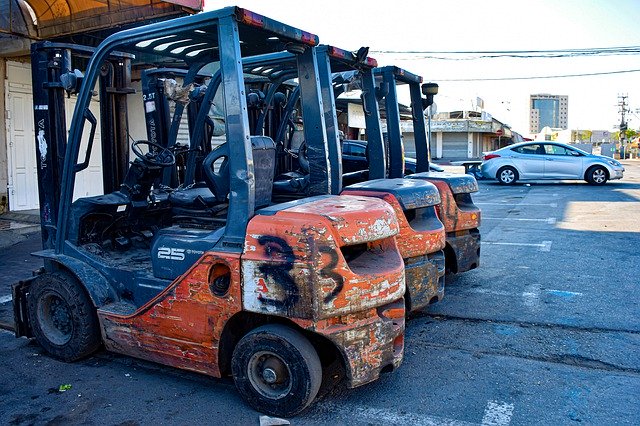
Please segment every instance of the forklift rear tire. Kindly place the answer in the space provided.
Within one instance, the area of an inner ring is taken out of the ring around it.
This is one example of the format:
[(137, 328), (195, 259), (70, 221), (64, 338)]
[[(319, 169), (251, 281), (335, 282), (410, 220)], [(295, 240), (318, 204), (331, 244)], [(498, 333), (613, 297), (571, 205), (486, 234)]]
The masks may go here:
[(72, 362), (87, 356), (96, 351), (101, 343), (100, 333), (96, 311), (87, 294), (76, 278), (66, 272), (45, 273), (35, 278), (31, 286), (27, 300), (30, 324), (37, 342), (53, 357), (67, 362)]
[(296, 330), (280, 324), (271, 324), (256, 328), (243, 337), (235, 347), (232, 359), (232, 370), (236, 387), (243, 398), (256, 410), (270, 415), (282, 417), (292, 417), (306, 408), (316, 397), (322, 381), (322, 367), (318, 354), (310, 342)]

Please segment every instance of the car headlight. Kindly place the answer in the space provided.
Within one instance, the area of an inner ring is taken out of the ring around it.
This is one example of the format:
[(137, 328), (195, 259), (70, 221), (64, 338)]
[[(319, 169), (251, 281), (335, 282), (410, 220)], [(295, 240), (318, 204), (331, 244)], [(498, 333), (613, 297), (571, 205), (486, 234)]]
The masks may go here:
[(611, 160), (607, 160), (608, 163), (613, 166), (621, 166), (621, 163), (617, 162), (619, 161)]

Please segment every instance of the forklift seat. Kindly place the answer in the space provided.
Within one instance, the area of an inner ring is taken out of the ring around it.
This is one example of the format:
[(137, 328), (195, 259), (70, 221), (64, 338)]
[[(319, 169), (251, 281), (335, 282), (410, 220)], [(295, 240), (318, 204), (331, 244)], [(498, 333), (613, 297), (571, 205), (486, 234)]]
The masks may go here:
[[(224, 143), (211, 151), (203, 161), (203, 169), (206, 180), (187, 189), (177, 190), (170, 194), (169, 199), (172, 206), (180, 208), (183, 215), (185, 209), (199, 210), (219, 204), (226, 203), (230, 190), (229, 159), (229, 152), (228, 143)], [(271, 138), (263, 136), (251, 136), (255, 181), (255, 207), (263, 207), (270, 204), (273, 187), (273, 178), (275, 167), (275, 144)]]

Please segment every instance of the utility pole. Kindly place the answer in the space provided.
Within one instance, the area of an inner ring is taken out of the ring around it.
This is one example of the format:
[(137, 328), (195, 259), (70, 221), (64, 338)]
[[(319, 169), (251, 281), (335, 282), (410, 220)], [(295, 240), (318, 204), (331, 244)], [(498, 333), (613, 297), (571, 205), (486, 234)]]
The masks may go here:
[(626, 159), (626, 136), (627, 124), (625, 116), (629, 111), (627, 99), (629, 95), (625, 94), (624, 95), (620, 94), (618, 97), (618, 103), (619, 111), (621, 118), (619, 127), (619, 131), (621, 147), (621, 159)]

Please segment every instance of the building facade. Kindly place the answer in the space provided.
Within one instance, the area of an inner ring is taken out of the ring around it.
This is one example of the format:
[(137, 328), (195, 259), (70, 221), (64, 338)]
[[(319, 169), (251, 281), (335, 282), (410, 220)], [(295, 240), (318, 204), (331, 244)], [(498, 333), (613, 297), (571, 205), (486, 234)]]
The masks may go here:
[(530, 134), (538, 134), (544, 127), (563, 129), (568, 129), (568, 96), (564, 95), (538, 94), (530, 95)]
[[(62, 2), (55, 0), (8, 0), (0, 18), (0, 106), (4, 111), (5, 120), (0, 120), (0, 213), (7, 211), (31, 210), (39, 207), (36, 159), (36, 141), (33, 118), (33, 95), (30, 60), (30, 47), (33, 42), (54, 38), (61, 42), (97, 43), (115, 31), (140, 24), (181, 16), (202, 10), (204, 3), (200, 0), (134, 0), (123, 2), (112, 0), (97, 1), (85, 0)], [(86, 196), (102, 192), (101, 159), (100, 144), (94, 144), (89, 166), (83, 173), (75, 190), (74, 196)], [(131, 123), (131, 134), (145, 140), (144, 113), (142, 105), (130, 105), (131, 109), (138, 110), (140, 119)], [(66, 119), (69, 127), (75, 103), (75, 95), (65, 99)], [(99, 118), (99, 106), (97, 99), (92, 101), (91, 108), (95, 116)], [(100, 129), (98, 125), (95, 136), (96, 140), (100, 140)], [(141, 90), (140, 81), (133, 83), (137, 90)]]

